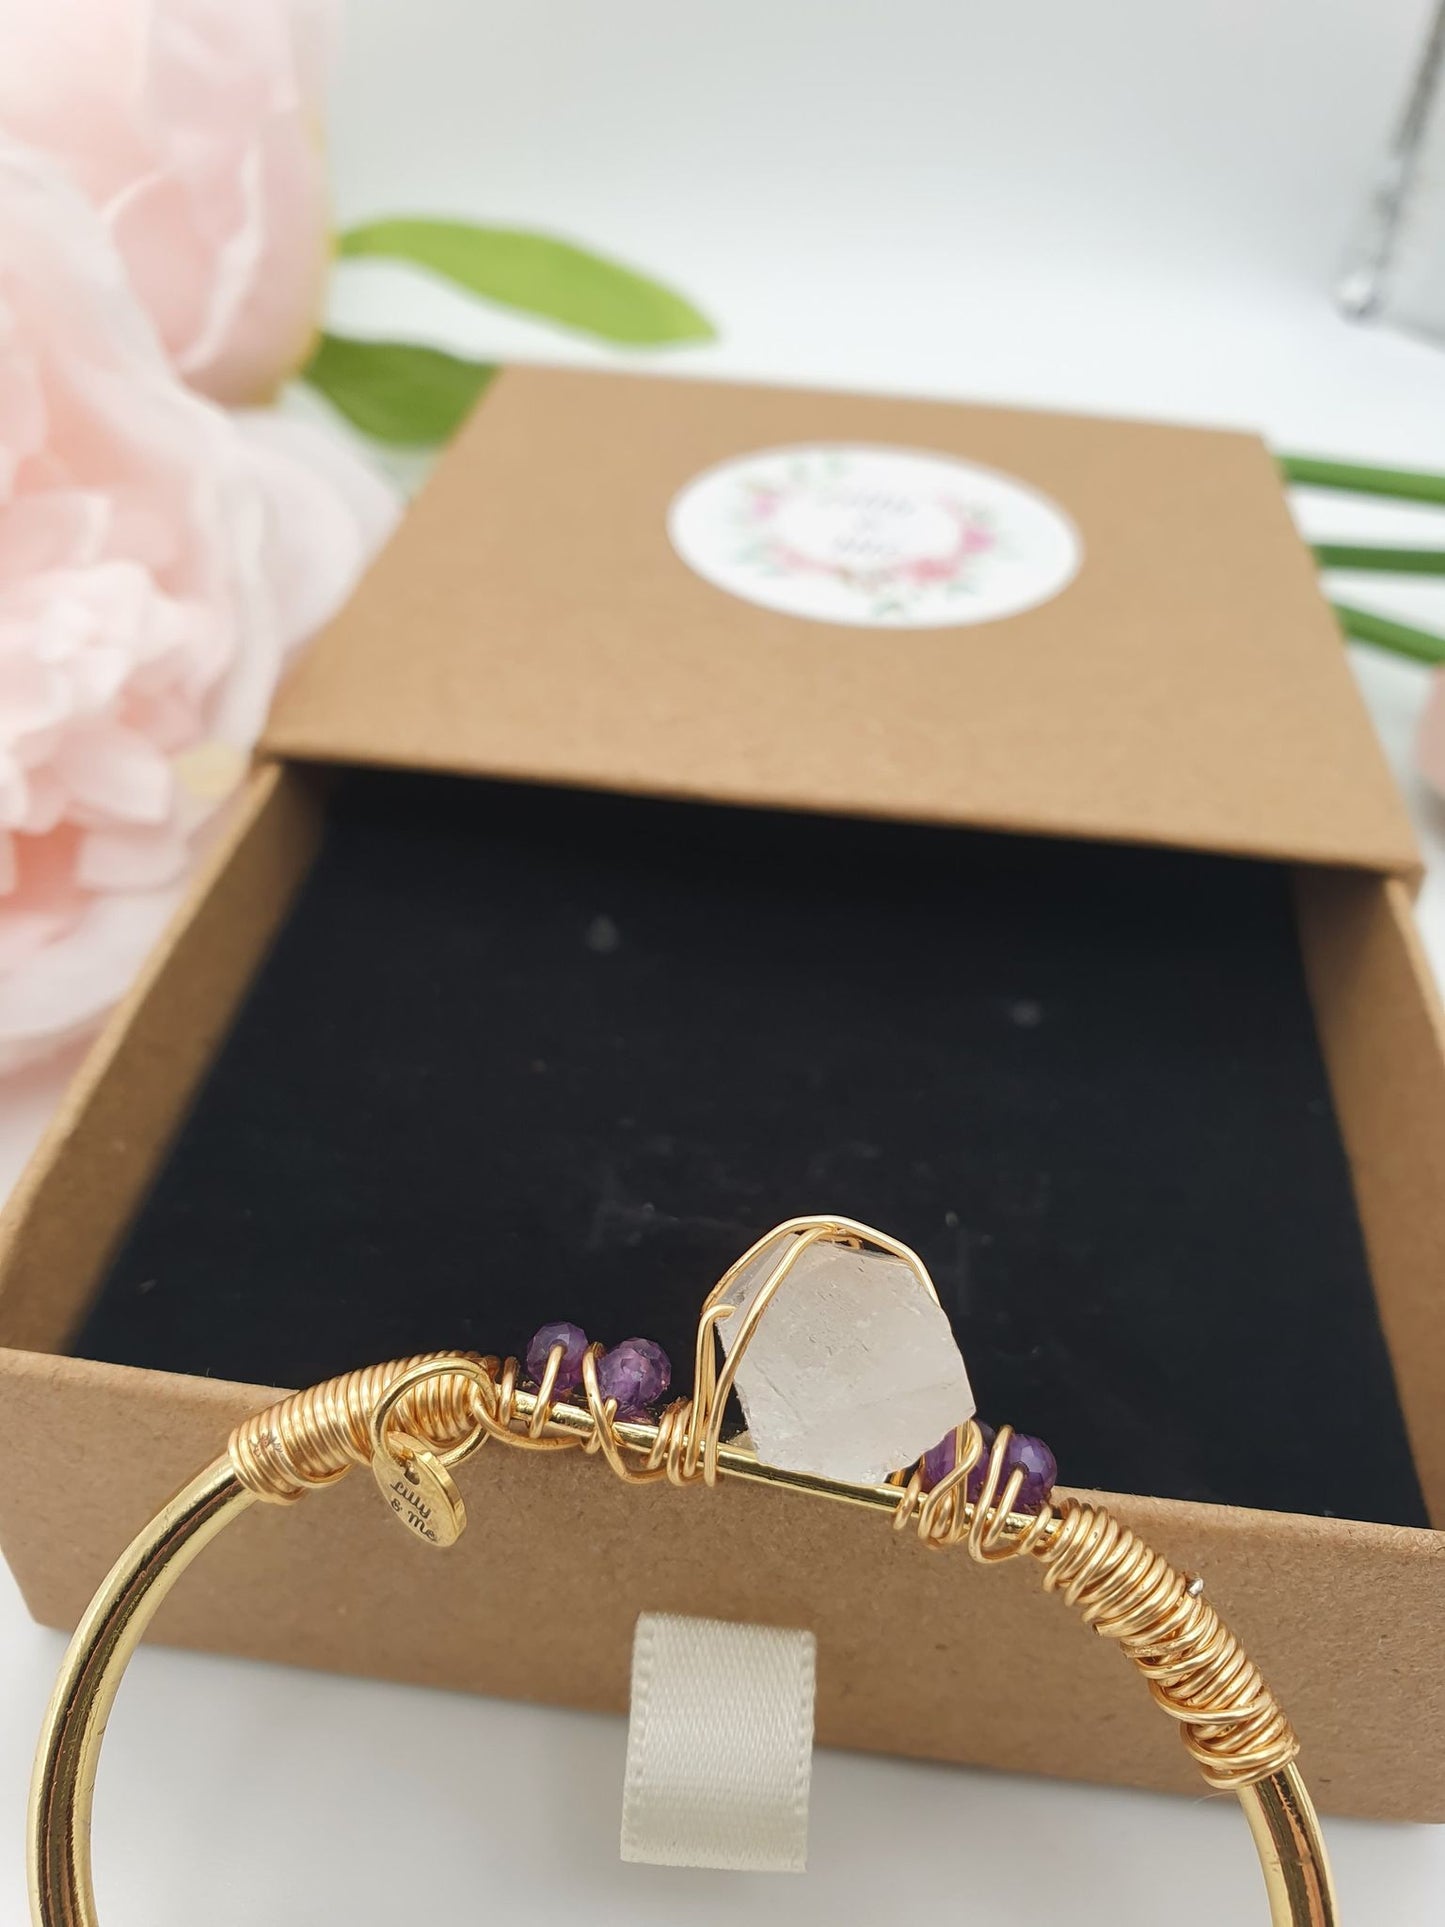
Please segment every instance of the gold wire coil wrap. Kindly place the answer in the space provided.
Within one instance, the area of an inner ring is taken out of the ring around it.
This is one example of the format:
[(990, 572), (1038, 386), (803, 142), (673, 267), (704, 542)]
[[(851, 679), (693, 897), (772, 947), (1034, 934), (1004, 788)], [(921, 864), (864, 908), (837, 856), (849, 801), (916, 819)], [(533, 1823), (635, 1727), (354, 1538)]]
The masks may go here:
[[(1044, 1566), (1043, 1586), (1060, 1594), (1100, 1636), (1116, 1641), (1145, 1677), (1155, 1702), (1178, 1723), (1185, 1746), (1211, 1787), (1231, 1792), (1277, 1773), (1299, 1755), (1298, 1738), (1257, 1668), (1205, 1597), (1200, 1584), (1180, 1572), (1098, 1504), (1067, 1498), (1020, 1517), (1014, 1510), (1024, 1478), (1019, 1468), (1003, 1477), (1011, 1428), (1001, 1427), (990, 1448), (972, 1419), (955, 1433), (955, 1462), (948, 1474), (926, 1493), (918, 1469), (903, 1487), (893, 1526), (915, 1525), (922, 1541), (936, 1550), (962, 1542), (980, 1564), (1031, 1554)], [(977, 1486), (973, 1502), (965, 1498), (970, 1481)]]
[(1116, 1641), (1147, 1679), (1154, 1701), (1178, 1723), (1185, 1744), (1209, 1786), (1230, 1792), (1275, 1774), (1296, 1758), (1300, 1746), (1292, 1727), (1255, 1666), (1199, 1588), (1099, 1505), (1068, 1498), (1059, 1507), (1057, 1530), (1033, 1548), (1044, 1566), (1044, 1587), (1058, 1592), (1102, 1636)]
[[(1236, 1792), (1249, 1820), (1264, 1872), (1274, 1927), (1337, 1927), (1334, 1894), (1317, 1818), (1295, 1767), (1296, 1737), (1256, 1668), (1192, 1581), (1096, 1504), (1068, 1496), (1019, 1513), (1022, 1469), (1006, 1470), (1008, 1426), (987, 1447), (973, 1419), (956, 1430), (953, 1468), (927, 1490), (919, 1468), (882, 1486), (855, 1485), (765, 1465), (745, 1442), (721, 1439), (725, 1410), (741, 1356), (766, 1307), (808, 1247), (821, 1240), (874, 1248), (907, 1261), (930, 1292), (928, 1273), (908, 1248), (848, 1219), (805, 1218), (777, 1228), (740, 1259), (705, 1301), (699, 1320), (693, 1397), (677, 1400), (655, 1421), (624, 1420), (600, 1389), (595, 1346), (582, 1361), (580, 1399), (555, 1396), (562, 1347), (554, 1347), (536, 1387), (524, 1385), (518, 1360), (439, 1351), (351, 1372), (287, 1398), (237, 1425), (224, 1457), (185, 1488), (138, 1536), (102, 1585), (70, 1645), (42, 1735), (32, 1787), (28, 1862), (34, 1927), (96, 1927), (89, 1852), (90, 1812), (101, 1738), (124, 1666), (159, 1603), (197, 1552), (255, 1499), (283, 1505), (340, 1479), (354, 1466), (397, 1468), (392, 1449), (453, 1467), (494, 1439), (526, 1451), (580, 1450), (600, 1457), (627, 1483), (713, 1484), (722, 1476), (754, 1480), (882, 1511), (933, 1551), (963, 1544), (981, 1565), (1030, 1556), (1041, 1565), (1043, 1582), (1135, 1663), (1211, 1786)], [(774, 1244), (778, 1260), (743, 1310), (726, 1295), (740, 1272)], [(722, 1321), (737, 1316), (738, 1326), (721, 1367), (716, 1354)], [(431, 1469), (432, 1490), (446, 1490), (448, 1474)], [(465, 1520), (456, 1497), (456, 1531)]]
[(477, 1427), (477, 1385), (466, 1354), (431, 1353), (349, 1372), (292, 1395), (243, 1421), (232, 1433), (227, 1451), (240, 1482), (258, 1498), (274, 1503), (291, 1503), (308, 1490), (332, 1484), (354, 1466), (368, 1465), (372, 1458), (371, 1422), (389, 1388), (402, 1376), (420, 1369), (425, 1374), (398, 1404), (392, 1416), (397, 1426), (444, 1452), (465, 1441)]

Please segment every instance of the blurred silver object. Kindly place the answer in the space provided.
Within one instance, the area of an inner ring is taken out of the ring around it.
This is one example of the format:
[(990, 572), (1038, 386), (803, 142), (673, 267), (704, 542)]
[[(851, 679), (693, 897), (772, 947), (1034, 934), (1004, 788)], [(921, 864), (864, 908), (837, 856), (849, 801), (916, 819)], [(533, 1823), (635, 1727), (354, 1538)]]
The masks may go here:
[(1445, 0), (1440, 0), (1404, 108), (1338, 288), (1338, 300), (1344, 312), (1357, 318), (1377, 318), (1445, 339), (1445, 83)]

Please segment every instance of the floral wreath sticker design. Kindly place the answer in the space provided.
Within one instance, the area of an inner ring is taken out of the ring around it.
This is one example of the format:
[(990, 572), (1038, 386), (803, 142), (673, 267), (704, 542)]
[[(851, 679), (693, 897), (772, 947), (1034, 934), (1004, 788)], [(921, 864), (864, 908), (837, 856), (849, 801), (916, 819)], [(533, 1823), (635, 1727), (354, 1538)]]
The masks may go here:
[(669, 535), (681, 559), (711, 584), (761, 606), (817, 621), (894, 628), (958, 626), (995, 620), (1037, 605), (1059, 593), (1077, 573), (1083, 548), (1069, 517), (1045, 496), (1013, 478), (956, 458), (928, 452), (868, 445), (823, 444), (758, 451), (710, 468), (681, 489), (668, 512)]

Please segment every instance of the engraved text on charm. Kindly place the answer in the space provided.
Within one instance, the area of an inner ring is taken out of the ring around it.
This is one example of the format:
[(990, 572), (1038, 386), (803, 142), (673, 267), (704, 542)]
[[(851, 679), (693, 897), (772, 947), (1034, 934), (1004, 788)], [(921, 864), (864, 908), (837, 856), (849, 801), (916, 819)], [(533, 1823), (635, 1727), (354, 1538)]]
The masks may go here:
[(466, 1526), (466, 1511), (461, 1495), (445, 1464), (421, 1441), (406, 1433), (390, 1432), (385, 1439), (386, 1451), (377, 1453), (372, 1462), (373, 1476), (392, 1513), (412, 1535), (442, 1549), (454, 1545)]

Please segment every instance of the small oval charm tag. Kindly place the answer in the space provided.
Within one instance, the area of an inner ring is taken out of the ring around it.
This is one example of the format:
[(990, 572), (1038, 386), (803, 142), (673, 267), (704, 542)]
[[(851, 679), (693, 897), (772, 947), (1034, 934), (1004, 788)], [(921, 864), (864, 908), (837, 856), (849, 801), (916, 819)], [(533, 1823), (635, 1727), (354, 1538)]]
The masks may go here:
[(390, 1432), (386, 1439), (387, 1453), (372, 1460), (373, 1476), (391, 1511), (410, 1533), (429, 1544), (441, 1548), (453, 1546), (466, 1526), (465, 1502), (446, 1467), (425, 1444), (405, 1432)]

